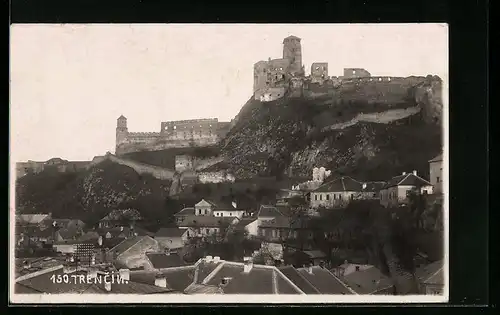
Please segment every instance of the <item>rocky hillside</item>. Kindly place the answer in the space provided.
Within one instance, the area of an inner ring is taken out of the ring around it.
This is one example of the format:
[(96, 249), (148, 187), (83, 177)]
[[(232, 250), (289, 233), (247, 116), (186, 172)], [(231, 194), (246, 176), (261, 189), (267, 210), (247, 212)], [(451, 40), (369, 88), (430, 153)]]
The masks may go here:
[[(231, 170), (241, 179), (257, 175), (266, 176), (281, 176), (285, 175), (302, 176), (309, 176), (314, 166), (323, 166), (337, 174), (345, 174), (368, 180), (381, 180), (405, 171), (416, 170), (427, 177), (427, 161), (439, 153), (442, 144), (440, 119), (428, 119), (426, 113), (432, 112), (439, 118), (442, 110), (442, 103), (440, 95), (441, 79), (429, 76), (420, 82), (408, 87), (405, 93), (399, 93), (398, 100), (384, 92), (387, 100), (358, 99), (327, 103), (309, 99), (284, 99), (268, 103), (249, 101), (241, 110), (234, 126), (222, 143), (222, 151)], [(422, 109), (417, 113), (405, 118), (383, 123), (360, 122), (341, 129), (328, 128), (351, 120), (361, 113), (383, 113), (395, 109), (416, 108)]]
[(133, 208), (139, 210), (142, 216), (148, 221), (166, 220), (170, 214), (166, 209), (166, 202), (172, 182), (165, 180), (159, 180), (149, 176), (139, 175), (133, 169), (106, 160), (85, 171), (71, 175), (58, 173), (45, 172), (25, 176), (19, 179), (16, 184), (16, 209), (23, 213), (36, 213), (52, 212), (53, 217), (80, 218), (91, 224), (103, 217), (112, 210), (122, 208)]

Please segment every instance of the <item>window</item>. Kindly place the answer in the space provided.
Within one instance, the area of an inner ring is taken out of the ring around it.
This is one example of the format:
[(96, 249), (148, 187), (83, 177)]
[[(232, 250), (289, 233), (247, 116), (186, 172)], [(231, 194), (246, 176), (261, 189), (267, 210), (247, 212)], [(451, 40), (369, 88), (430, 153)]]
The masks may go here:
[(353, 200), (354, 198), (354, 194), (350, 194), (350, 199)]
[(436, 179), (436, 182), (439, 183), (440, 182), (440, 178), (439, 175)]
[(409, 197), (411, 194), (411, 190), (407, 190), (406, 192), (406, 196)]
[(326, 196), (326, 200), (329, 200), (329, 196), (330, 197), (328, 193)]
[(333, 199), (336, 200), (337, 199), (337, 195), (335, 194), (333, 194)]
[(373, 193), (372, 196), (375, 197), (376, 197), (376, 193)]
[(314, 195), (316, 202), (318, 200), (318, 196), (316, 195)]
[(175, 131), (177, 129), (175, 125), (173, 128)]
[(314, 69), (319, 70), (319, 66), (318, 66)]
[(322, 195), (318, 196), (320, 197), (320, 200), (322, 200)]

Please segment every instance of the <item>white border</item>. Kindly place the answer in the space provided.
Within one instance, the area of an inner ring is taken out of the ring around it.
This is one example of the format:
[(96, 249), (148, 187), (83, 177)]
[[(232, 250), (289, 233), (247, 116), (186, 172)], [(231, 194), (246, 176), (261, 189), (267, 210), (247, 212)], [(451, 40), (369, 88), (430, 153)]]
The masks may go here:
[[(444, 261), (444, 275), (445, 283), (443, 295), (438, 296), (426, 295), (409, 295), (405, 296), (383, 295), (252, 295), (221, 295), (217, 294), (209, 295), (195, 295), (173, 294), (150, 294), (146, 295), (124, 294), (20, 294), (14, 293), (15, 275), (15, 259), (14, 255), (15, 239), (14, 231), (15, 227), (15, 158), (12, 154), (12, 133), (10, 140), (10, 171), (9, 182), (10, 186), (9, 217), (10, 228), (9, 239), (9, 295), (11, 303), (35, 304), (87, 304), (91, 303), (102, 304), (111, 304), (115, 303), (124, 304), (140, 303), (153, 304), (178, 304), (187, 303), (200, 304), (221, 303), (282, 304), (294, 304), (325, 303), (329, 304), (346, 303), (358, 304), (363, 303), (367, 304), (376, 303), (443, 303), (449, 301), (449, 193), (449, 112), (449, 97), (448, 73), (443, 79), (442, 93), (443, 105), (443, 145), (443, 177), (447, 180), (443, 181), (444, 211), (444, 250), (445, 254)], [(447, 24), (441, 24), (444, 28), (449, 29)], [(448, 50), (446, 56), (448, 62)]]

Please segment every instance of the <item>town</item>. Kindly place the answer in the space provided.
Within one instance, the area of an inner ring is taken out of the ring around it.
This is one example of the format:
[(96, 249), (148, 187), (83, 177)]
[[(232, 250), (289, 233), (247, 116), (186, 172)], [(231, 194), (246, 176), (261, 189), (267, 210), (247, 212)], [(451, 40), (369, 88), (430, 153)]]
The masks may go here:
[[(106, 162), (129, 168), (138, 174), (171, 182), (168, 193), (173, 201), (187, 194), (196, 199), (188, 204), (178, 203), (171, 222), (162, 223), (153, 230), (145, 222), (144, 214), (132, 206), (116, 207), (102, 216), (98, 222), (87, 222), (82, 218), (54, 216), (50, 211), (43, 213), (24, 213), (17, 211), (15, 217), (15, 292), (19, 294), (65, 293), (98, 294), (242, 294), (411, 295), (442, 295), (445, 290), (443, 240), (444, 222), (443, 151), (428, 161), (425, 175), (411, 169), (396, 174), (390, 173), (375, 182), (337, 173), (318, 164), (307, 179), (291, 180), (281, 187), (267, 190), (265, 196), (261, 196), (264, 189), (245, 188), (245, 198), (231, 192), (215, 198), (210, 192), (227, 186), (232, 192), (240, 183), (236, 175), (220, 167), (225, 157), (217, 153), (207, 157), (200, 157), (192, 153), (175, 154), (171, 161), (150, 164), (136, 159), (134, 155), (172, 149), (201, 149), (218, 145), (238, 121), (223, 122), (213, 119), (162, 122), (158, 132), (129, 132), (126, 118), (122, 115), (117, 119), (115, 153), (97, 156), (91, 161), (68, 161), (58, 158), (43, 162), (23, 162), (16, 164), (17, 180), (51, 171), (60, 174), (85, 172)], [(283, 58), (257, 62), (254, 66), (254, 101), (262, 104), (297, 98), (312, 97), (311, 85), (330, 91), (342, 84), (394, 83), (405, 78), (373, 77), (366, 69), (345, 67), (343, 76), (328, 77), (328, 63), (316, 62), (311, 65), (311, 76), (305, 77), (300, 38), (290, 35), (283, 42)], [(117, 274), (122, 281), (105, 281), (110, 274)]]

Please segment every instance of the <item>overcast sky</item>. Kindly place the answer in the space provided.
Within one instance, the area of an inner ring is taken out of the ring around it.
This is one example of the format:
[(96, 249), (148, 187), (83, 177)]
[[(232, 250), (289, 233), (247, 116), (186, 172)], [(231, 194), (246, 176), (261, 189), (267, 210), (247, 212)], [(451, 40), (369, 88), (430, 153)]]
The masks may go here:
[(229, 25), (172, 25), (144, 24), (52, 25), (32, 24), (11, 26), (11, 157), (13, 161), (35, 160), (42, 161), (55, 157), (71, 160), (88, 160), (107, 151), (114, 152), (116, 119), (121, 113), (128, 118), (129, 131), (159, 131), (161, 121), (217, 117), (221, 121), (230, 121), (252, 94), (253, 76), (253, 65), (256, 61), (282, 57), (282, 38), (292, 35), (302, 38), (303, 62), (309, 74), (311, 62), (329, 62), (329, 75), (340, 76), (344, 67), (366, 68), (373, 75), (403, 76), (435, 74), (447, 79), (448, 63), (448, 41), (446, 24), (408, 24), (378, 25), (374, 24), (300, 25)]

